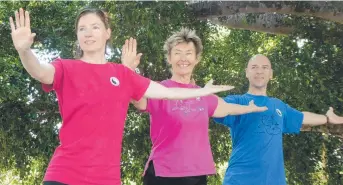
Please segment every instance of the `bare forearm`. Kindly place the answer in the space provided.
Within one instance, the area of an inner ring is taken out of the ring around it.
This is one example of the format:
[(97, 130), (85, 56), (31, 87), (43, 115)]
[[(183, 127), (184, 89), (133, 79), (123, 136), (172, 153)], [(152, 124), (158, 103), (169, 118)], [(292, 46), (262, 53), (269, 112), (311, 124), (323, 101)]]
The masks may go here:
[(172, 99), (170, 100), (176, 99), (180, 100), (181, 99), (186, 99), (203, 96), (210, 95), (211, 91), (207, 89), (203, 88), (194, 89), (182, 88), (168, 88), (161, 85), (155, 82), (151, 81), (150, 85), (147, 90), (144, 96), (145, 98), (158, 99)]
[(327, 117), (325, 115), (317, 114), (309, 112), (303, 112), (304, 116), (303, 125), (308, 126), (317, 126), (322, 125), (327, 123)]
[(213, 115), (213, 117), (224, 117), (228, 115), (240, 115), (250, 113), (254, 111), (249, 106), (236, 104), (229, 103), (225, 103), (219, 102), (218, 106)]
[(142, 99), (138, 101), (132, 100), (131, 101), (132, 104), (139, 110), (146, 110), (147, 106), (147, 100), (146, 98), (142, 98)]
[(29, 74), (34, 78), (38, 80), (38, 79), (40, 75), (40, 71), (41, 67), (39, 62), (37, 58), (33, 53), (31, 50), (26, 50), (22, 51), (18, 51), (19, 55), (19, 56), (24, 67)]
[(48, 69), (49, 67), (52, 68), (52, 66), (47, 66), (52, 64), (41, 64), (31, 50), (25, 50), (23, 51), (18, 51), (19, 55), (19, 56), (24, 67), (29, 74), (35, 79), (43, 83), (47, 84), (51, 84), (53, 81), (53, 74), (47, 74), (48, 72), (52, 73), (52, 69)]
[(229, 103), (227, 103), (226, 108), (227, 106), (227, 110), (226, 114), (229, 115), (238, 115), (245, 114), (253, 112), (253, 109), (250, 107), (246, 105), (241, 105)]

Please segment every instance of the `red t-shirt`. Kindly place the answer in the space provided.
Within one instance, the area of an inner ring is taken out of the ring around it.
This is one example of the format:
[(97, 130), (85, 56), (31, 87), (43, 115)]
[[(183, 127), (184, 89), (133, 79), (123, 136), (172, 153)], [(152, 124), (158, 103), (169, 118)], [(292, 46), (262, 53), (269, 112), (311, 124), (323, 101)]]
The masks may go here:
[(60, 144), (56, 149), (45, 174), (44, 181), (56, 181), (70, 185), (121, 185), (120, 175), (121, 153), (123, 131), (129, 103), (131, 98), (137, 100), (141, 99), (150, 84), (150, 80), (139, 75), (122, 65), (113, 63), (99, 64), (91, 64), (78, 60), (58, 59), (51, 63), (55, 68), (55, 72), (53, 85), (43, 85), (43, 89), (47, 92), (55, 90), (58, 100), (59, 108), (62, 119), (62, 126), (59, 134)]

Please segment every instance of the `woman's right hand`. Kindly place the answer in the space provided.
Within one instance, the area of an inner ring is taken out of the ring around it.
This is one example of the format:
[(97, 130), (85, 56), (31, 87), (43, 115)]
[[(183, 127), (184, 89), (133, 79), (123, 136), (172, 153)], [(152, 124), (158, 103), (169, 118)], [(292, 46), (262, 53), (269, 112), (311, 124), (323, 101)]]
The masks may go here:
[(24, 11), (21, 7), (18, 14), (18, 11), (15, 12), (15, 24), (12, 17), (9, 18), (11, 29), (11, 33), (14, 46), (18, 52), (21, 51), (29, 50), (31, 46), (33, 43), (34, 38), (36, 34), (31, 32), (30, 22), (29, 11)]
[(121, 59), (122, 64), (128, 67), (133, 70), (135, 70), (139, 64), (140, 63), (140, 59), (142, 55), (142, 53), (137, 54), (137, 41), (131, 37), (130, 39), (125, 41), (125, 43), (122, 48), (122, 52)]

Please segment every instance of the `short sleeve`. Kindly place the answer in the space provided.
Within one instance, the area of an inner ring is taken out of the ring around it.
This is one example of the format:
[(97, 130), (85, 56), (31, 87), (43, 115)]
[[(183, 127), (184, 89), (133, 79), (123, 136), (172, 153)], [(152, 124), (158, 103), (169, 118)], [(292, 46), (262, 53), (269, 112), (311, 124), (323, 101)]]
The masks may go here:
[[(237, 117), (238, 116), (232, 115), (227, 115), (226, 117), (218, 118), (213, 118), (215, 122), (222, 124), (229, 127), (233, 127), (232, 126), (234, 123)], [(234, 95), (230, 95), (224, 98), (224, 100), (225, 102), (230, 103), (239, 104), (237, 98), (238, 97)]]
[(208, 95), (210, 96), (206, 96), (205, 99), (208, 106), (207, 109), (208, 107), (208, 113), (209, 117), (212, 117), (218, 105), (218, 97), (214, 95)]
[(142, 98), (150, 84), (150, 79), (144, 77), (136, 73), (128, 68), (124, 66), (125, 70), (126, 74), (127, 73), (126, 77), (128, 81), (131, 97), (133, 99), (136, 101), (138, 101)]
[(286, 104), (286, 114), (284, 117), (283, 129), (283, 133), (299, 133), (302, 126), (303, 121), (304, 117), (304, 114), (301, 112), (293, 108)]
[(54, 77), (53, 80), (53, 84), (42, 84), (42, 88), (45, 92), (49, 92), (53, 90), (59, 90), (63, 83), (64, 70), (62, 60), (62, 59), (57, 58), (59, 59), (55, 59), (55, 60), (49, 64), (52, 64), (55, 69)]

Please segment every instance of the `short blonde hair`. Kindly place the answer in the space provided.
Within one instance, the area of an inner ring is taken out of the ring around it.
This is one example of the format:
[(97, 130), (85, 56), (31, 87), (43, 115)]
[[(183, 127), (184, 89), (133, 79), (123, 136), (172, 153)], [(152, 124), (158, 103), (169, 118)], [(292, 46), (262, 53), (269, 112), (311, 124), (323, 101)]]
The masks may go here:
[(202, 41), (201, 40), (196, 34), (195, 30), (193, 30), (186, 28), (181, 28), (181, 30), (173, 33), (165, 42), (163, 48), (164, 51), (167, 58), (171, 51), (173, 47), (177, 45), (178, 44), (186, 42), (186, 43), (193, 42), (194, 46), (195, 46), (197, 58), (201, 56), (203, 49)]

